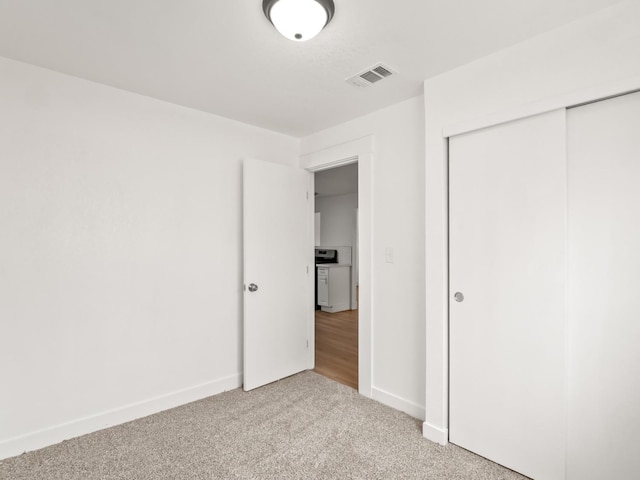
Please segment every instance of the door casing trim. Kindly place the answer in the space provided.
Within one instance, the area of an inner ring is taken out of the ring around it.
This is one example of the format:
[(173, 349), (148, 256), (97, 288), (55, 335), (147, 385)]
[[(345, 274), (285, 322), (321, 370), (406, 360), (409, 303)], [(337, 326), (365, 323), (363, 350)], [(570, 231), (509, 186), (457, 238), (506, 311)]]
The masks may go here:
[[(358, 233), (359, 289), (358, 316), (358, 392), (364, 396), (372, 398), (373, 358), (374, 353), (372, 349), (373, 327), (372, 285), (374, 280), (372, 273), (372, 257), (373, 249), (372, 220), (373, 192), (372, 185), (374, 165), (374, 137), (370, 135), (304, 155), (299, 158), (299, 166), (312, 173), (358, 162), (358, 204), (359, 214)], [(315, 312), (313, 305), (310, 305), (309, 318), (310, 338), (314, 338)], [(313, 349), (310, 349), (309, 365), (312, 369), (315, 362)], [(313, 235), (310, 235), (310, 248), (314, 248)], [(314, 211), (311, 207), (310, 216), (312, 226)], [(313, 290), (313, 277), (310, 281)]]

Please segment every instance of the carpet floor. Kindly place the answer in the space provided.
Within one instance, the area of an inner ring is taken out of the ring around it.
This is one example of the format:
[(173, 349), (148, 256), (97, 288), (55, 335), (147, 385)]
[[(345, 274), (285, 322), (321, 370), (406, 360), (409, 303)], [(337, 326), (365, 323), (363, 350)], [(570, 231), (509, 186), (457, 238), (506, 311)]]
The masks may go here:
[(0, 461), (0, 480), (78, 480), (249, 479), (343, 479), (520, 480), (524, 477), (453, 445), (443, 447), (422, 438), (419, 421), (403, 413), (361, 396), (355, 390), (327, 379), (313, 372), (305, 372), (249, 392), (234, 390), (127, 423), (69, 440), (43, 449)]

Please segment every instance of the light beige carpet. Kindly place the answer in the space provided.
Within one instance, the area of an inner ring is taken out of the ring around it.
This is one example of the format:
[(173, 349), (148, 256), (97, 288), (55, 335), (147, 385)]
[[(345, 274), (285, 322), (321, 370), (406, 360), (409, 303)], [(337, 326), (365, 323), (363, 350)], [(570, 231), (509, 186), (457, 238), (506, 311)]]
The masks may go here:
[(361, 396), (356, 391), (311, 372), (304, 372), (248, 393), (235, 390), (131, 422), (77, 438), (0, 462), (0, 479), (23, 480), (194, 479), (429, 479), (520, 480), (526, 478), (452, 445), (443, 447), (426, 440), (421, 436), (420, 421)]

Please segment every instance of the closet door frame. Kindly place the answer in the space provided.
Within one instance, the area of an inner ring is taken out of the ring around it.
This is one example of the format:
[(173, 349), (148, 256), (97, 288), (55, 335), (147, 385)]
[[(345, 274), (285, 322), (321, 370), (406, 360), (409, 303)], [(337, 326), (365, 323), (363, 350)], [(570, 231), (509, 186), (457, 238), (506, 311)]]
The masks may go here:
[(640, 77), (632, 78), (610, 83), (560, 96), (553, 97), (536, 102), (504, 110), (490, 115), (477, 118), (443, 127), (442, 133), (445, 140), (453, 136), (533, 116), (565, 108), (571, 108), (635, 92), (640, 90)]
[[(561, 109), (567, 109), (635, 92), (640, 91), (640, 77), (633, 77), (562, 95), (552, 97), (535, 102), (504, 110), (496, 113), (443, 127), (442, 136), (447, 145), (450, 137), (506, 123)], [(447, 276), (445, 280), (447, 297), (449, 301), (445, 304), (444, 320), (445, 328), (443, 333), (445, 350), (444, 355), (447, 360), (444, 365), (444, 400), (446, 407), (445, 430), (444, 432), (448, 441), (450, 421), (449, 416), (449, 396), (450, 376), (449, 361), (450, 339), (449, 332), (450, 310), (452, 299), (452, 293), (449, 289), (449, 259), (450, 247), (448, 229), (450, 215), (448, 202), (446, 208), (447, 212), (446, 217), (447, 225), (445, 225), (447, 253)], [(448, 199), (449, 191), (449, 177), (446, 181), (446, 194)], [(446, 171), (449, 169), (449, 158), (447, 146)]]

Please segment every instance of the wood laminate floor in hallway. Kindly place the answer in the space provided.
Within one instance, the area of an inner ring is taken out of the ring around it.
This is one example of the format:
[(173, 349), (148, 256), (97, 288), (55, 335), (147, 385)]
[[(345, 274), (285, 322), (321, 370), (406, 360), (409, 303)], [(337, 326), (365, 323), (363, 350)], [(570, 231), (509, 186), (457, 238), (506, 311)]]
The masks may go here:
[(335, 313), (329, 313), (317, 310), (315, 314), (315, 372), (356, 389), (358, 388), (358, 310), (351, 310)]

